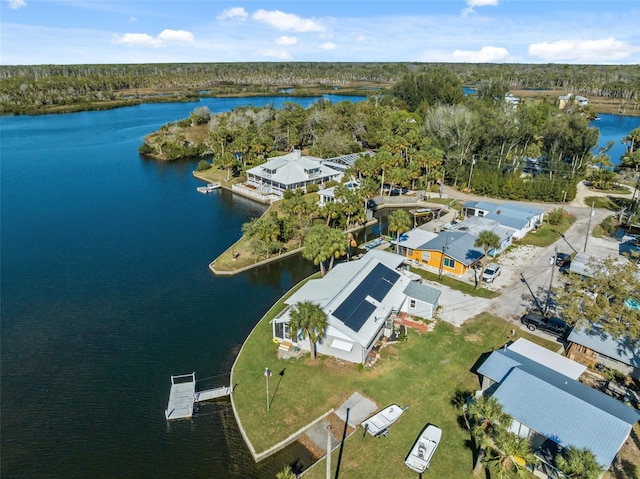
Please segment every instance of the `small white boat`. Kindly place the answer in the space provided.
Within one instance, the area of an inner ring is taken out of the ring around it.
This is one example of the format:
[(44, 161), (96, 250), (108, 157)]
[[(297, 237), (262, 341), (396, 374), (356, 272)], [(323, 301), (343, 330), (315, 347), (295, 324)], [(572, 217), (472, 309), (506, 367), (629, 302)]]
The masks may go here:
[(203, 193), (208, 193), (213, 191), (221, 186), (221, 182), (211, 182), (213, 183), (209, 183), (205, 186), (201, 186), (196, 188), (198, 192)]
[(429, 467), (431, 459), (440, 441), (442, 433), (441, 429), (434, 425), (428, 424), (423, 430), (410, 451), (405, 460), (405, 464), (411, 469), (421, 474)]
[(362, 422), (362, 425), (367, 432), (373, 436), (386, 435), (390, 426), (397, 421), (406, 408), (402, 408), (396, 404), (392, 404), (369, 418)]

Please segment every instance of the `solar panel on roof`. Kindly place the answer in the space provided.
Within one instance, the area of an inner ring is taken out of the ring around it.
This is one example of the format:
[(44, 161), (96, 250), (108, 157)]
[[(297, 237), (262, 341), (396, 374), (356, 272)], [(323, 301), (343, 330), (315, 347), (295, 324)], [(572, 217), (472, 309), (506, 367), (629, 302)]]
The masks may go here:
[(353, 331), (358, 332), (376, 308), (373, 304), (366, 300), (366, 296), (370, 296), (381, 303), (382, 301), (399, 277), (398, 273), (381, 264), (377, 264), (373, 269), (338, 307), (334, 312), (333, 315), (340, 320)]

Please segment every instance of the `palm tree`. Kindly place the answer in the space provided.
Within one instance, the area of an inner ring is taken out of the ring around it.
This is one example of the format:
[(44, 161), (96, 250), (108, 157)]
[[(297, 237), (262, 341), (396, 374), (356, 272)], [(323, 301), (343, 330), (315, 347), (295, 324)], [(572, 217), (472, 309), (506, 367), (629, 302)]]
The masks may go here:
[(323, 310), (314, 302), (307, 300), (295, 304), (291, 310), (290, 315), (289, 326), (292, 332), (296, 332), (302, 339), (309, 338), (310, 351), (312, 360), (316, 360), (316, 343), (321, 340), (325, 336), (328, 325), (327, 317)]
[(485, 456), (487, 449), (491, 447), (493, 443), (493, 438), (499, 430), (509, 427), (512, 421), (511, 417), (503, 411), (502, 405), (492, 396), (482, 396), (473, 401), (468, 408), (468, 414), (475, 424), (472, 429), (472, 434), (475, 442), (478, 449), (476, 462), (474, 466), (474, 474), (479, 474), (482, 470), (482, 462)]
[(293, 471), (291, 467), (292, 466), (287, 465), (284, 469), (276, 474), (276, 479), (296, 479), (296, 475)]
[(389, 215), (389, 226), (388, 228), (390, 232), (396, 232), (396, 255), (399, 251), (399, 243), (400, 235), (405, 232), (410, 230), (411, 223), (411, 219), (409, 215), (405, 210), (400, 209), (396, 210)]
[(315, 225), (309, 229), (309, 230), (303, 241), (303, 247), (302, 256), (306, 259), (312, 261), (316, 265), (320, 266), (321, 275), (324, 276), (325, 272), (324, 267), (324, 263), (329, 257), (326, 251), (325, 244), (325, 239), (328, 233), (329, 227), (320, 225)]
[(517, 435), (504, 429), (497, 431), (493, 439), (493, 443), (490, 454), (486, 457), (485, 461), (492, 473), (490, 477), (498, 479), (506, 479), (511, 478), (514, 472), (518, 477), (525, 478), (529, 477), (529, 473), (526, 467), (527, 464), (535, 464), (538, 459), (532, 452), (530, 443), (528, 439)]
[(561, 472), (567, 477), (571, 479), (598, 479), (604, 470), (598, 463), (594, 455), (589, 449), (585, 448), (580, 449), (573, 446), (569, 446), (562, 455), (556, 456), (556, 465)]
[[(500, 240), (499, 236), (495, 233), (491, 231), (487, 230), (482, 230), (478, 235), (474, 244), (475, 247), (479, 247), (483, 248), (484, 254), (483, 259), (487, 257), (489, 250), (497, 248), (500, 246)], [(479, 278), (476, 282), (476, 289), (479, 288), (486, 265), (481, 261), (482, 267)]]

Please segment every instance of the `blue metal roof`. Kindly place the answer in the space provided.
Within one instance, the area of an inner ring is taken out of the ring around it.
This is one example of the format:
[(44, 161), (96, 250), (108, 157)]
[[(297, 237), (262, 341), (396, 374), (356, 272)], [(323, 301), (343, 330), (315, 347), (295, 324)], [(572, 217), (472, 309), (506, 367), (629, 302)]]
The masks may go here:
[(437, 237), (427, 242), (418, 248), (420, 250), (432, 250), (445, 251), (446, 255), (466, 265), (473, 263), (484, 256), (483, 250), (474, 246), (476, 240), (475, 236), (468, 233), (458, 232), (440, 232)]
[(603, 467), (608, 468), (630, 433), (631, 428), (640, 418), (639, 412), (610, 397), (583, 384), (548, 369), (542, 376), (524, 370), (522, 367), (514, 367), (495, 391), (494, 396), (503, 406), (504, 410), (516, 420), (564, 447), (572, 445), (579, 448), (588, 448), (593, 452), (597, 460)]
[(533, 217), (543, 214), (544, 210), (535, 207), (513, 203), (498, 204), (482, 201), (469, 201), (462, 206), (465, 208), (473, 208), (489, 212), (483, 217), (498, 221), (501, 225), (517, 229), (521, 229), (525, 227)]

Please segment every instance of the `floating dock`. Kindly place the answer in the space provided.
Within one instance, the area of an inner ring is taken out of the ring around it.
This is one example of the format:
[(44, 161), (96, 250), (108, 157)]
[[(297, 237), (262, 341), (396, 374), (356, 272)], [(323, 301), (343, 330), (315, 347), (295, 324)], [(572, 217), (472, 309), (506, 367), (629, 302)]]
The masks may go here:
[(232, 391), (231, 386), (225, 386), (196, 392), (196, 383), (195, 372), (188, 374), (171, 376), (171, 387), (167, 409), (165, 411), (165, 416), (166, 420), (186, 419), (193, 417), (194, 408), (194, 404), (205, 401), (229, 396)]
[(221, 187), (221, 183), (219, 182), (211, 182), (213, 183), (209, 183), (205, 186), (201, 186), (196, 188), (197, 191), (205, 194), (213, 191)]

